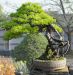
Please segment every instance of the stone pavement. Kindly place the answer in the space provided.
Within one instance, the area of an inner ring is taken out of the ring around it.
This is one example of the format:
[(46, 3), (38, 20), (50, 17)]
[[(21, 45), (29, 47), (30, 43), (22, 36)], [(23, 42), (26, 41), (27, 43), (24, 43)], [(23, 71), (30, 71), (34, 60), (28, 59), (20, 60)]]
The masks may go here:
[(70, 75), (73, 75), (73, 58), (68, 58), (67, 60), (67, 64), (69, 68), (69, 71)]

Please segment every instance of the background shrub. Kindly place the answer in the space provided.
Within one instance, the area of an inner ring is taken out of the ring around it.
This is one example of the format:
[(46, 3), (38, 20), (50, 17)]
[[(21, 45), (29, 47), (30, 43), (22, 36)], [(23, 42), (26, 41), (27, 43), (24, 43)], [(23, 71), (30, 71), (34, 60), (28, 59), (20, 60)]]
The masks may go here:
[(23, 75), (29, 75), (29, 73), (28, 69), (26, 65), (26, 61), (22, 62), (24, 61), (16, 61), (18, 62), (14, 62), (15, 68), (16, 68), (16, 72), (23, 72)]
[(39, 33), (40, 34), (30, 34), (25, 36), (23, 41), (16, 47), (14, 48), (16, 49), (12, 50), (12, 54), (13, 58), (17, 59), (15, 60), (18, 61), (27, 61), (27, 64), (30, 65), (33, 58), (34, 59), (40, 57), (40, 56), (45, 50), (47, 44), (47, 40), (43, 34)]

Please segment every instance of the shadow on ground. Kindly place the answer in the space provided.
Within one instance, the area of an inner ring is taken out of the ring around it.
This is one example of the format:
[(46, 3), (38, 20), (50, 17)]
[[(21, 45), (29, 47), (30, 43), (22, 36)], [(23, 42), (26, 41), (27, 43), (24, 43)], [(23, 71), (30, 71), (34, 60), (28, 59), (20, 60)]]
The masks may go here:
[(72, 75), (73, 75), (73, 66), (69, 66), (69, 74)]

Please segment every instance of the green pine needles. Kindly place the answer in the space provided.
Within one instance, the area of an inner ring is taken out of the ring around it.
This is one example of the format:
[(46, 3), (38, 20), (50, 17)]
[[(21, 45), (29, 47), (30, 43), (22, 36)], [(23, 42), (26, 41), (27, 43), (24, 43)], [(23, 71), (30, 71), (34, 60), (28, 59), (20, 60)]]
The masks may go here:
[[(12, 13), (10, 14), (11, 20), (4, 25), (3, 26), (2, 28), (6, 30), (6, 32), (4, 36), (5, 41), (6, 40), (9, 40), (13, 38), (16, 38), (22, 36), (22, 34), (27, 33), (35, 33), (39, 32), (39, 27), (42, 26), (40, 27), (47, 25), (51, 25), (49, 24), (53, 25), (51, 24), (55, 25), (53, 27), (59, 31), (62, 31), (62, 29), (60, 29), (60, 27), (56, 25), (55, 26), (56, 20), (57, 19), (55, 19), (51, 16), (46, 13), (39, 4), (35, 3), (29, 3), (31, 2), (23, 4), (20, 8), (19, 7), (15, 13)], [(42, 28), (43, 31), (45, 31), (45, 28)]]

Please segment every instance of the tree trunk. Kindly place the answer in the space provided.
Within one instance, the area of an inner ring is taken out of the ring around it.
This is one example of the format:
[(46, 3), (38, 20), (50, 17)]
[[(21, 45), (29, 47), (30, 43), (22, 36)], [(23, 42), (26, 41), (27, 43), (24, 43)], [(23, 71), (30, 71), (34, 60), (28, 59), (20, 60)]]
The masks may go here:
[(48, 52), (49, 48), (48, 50), (48, 46), (47, 44), (45, 52), (39, 57), (39, 59), (44, 60), (48, 59), (47, 58)]
[(45, 35), (45, 36), (48, 41), (48, 45), (46, 47), (45, 52), (38, 58), (41, 59), (47, 59), (49, 49), (52, 49), (53, 51), (53, 48), (51, 44), (51, 42), (47, 31)]
[(67, 33), (69, 44), (70, 44), (69, 51), (71, 51), (71, 35), (68, 31), (68, 35)]

